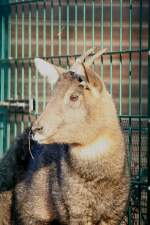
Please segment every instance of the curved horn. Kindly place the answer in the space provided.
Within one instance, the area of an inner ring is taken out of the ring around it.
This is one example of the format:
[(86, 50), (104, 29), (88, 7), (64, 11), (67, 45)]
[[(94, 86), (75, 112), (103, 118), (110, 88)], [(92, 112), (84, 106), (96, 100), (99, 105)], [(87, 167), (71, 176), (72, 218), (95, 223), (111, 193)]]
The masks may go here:
[(94, 54), (94, 52), (96, 49), (96, 47), (92, 48), (91, 48), (83, 53), (81, 56), (76, 59), (75, 63), (71, 66), (69, 70), (78, 74), (85, 76), (84, 73), (84, 69), (82, 65), (82, 64), (90, 54)]
[(86, 59), (90, 54), (94, 54), (94, 53), (96, 49), (96, 47), (92, 48), (91, 48), (83, 53), (78, 59), (77, 57), (76, 63), (82, 63), (85, 61), (83, 60), (87, 60)]
[[(98, 49), (96, 46), (95, 48), (91, 48), (87, 51), (85, 52), (78, 58), (77, 59), (73, 65), (71, 66), (69, 70), (78, 74), (81, 74), (79, 75), (85, 76), (85, 72), (83, 67), (82, 64), (83, 63), (87, 66), (91, 66), (95, 59), (99, 57), (105, 52), (106, 52), (107, 49), (106, 48), (102, 50), (98, 50)], [(95, 50), (96, 52), (96, 54), (95, 54), (94, 53)], [(94, 55), (90, 56), (92, 54), (94, 54)]]
[(101, 50), (100, 50), (96, 52), (97, 53), (92, 56), (86, 61), (85, 60), (85, 65), (90, 66), (94, 63), (95, 59), (96, 59), (105, 53), (107, 49), (106, 48)]

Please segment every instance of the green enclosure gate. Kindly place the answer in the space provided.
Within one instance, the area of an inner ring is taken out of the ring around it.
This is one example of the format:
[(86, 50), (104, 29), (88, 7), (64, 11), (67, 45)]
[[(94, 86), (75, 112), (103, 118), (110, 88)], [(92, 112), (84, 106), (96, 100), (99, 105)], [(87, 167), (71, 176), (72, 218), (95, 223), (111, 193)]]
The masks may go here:
[(108, 52), (101, 59), (97, 60), (93, 66), (104, 80), (110, 92), (114, 99), (122, 127), (124, 132), (129, 157), (130, 172), (132, 177), (130, 202), (127, 214), (122, 220), (122, 224), (143, 225), (150, 225), (150, 123), (148, 123), (150, 116), (150, 8), (150, 4), (149, 0), (109, 0), (58, 0), (54, 1), (50, 0), (45, 1), (31, 0), (1, 0), (0, 3), (0, 156), (7, 150), (17, 134), (24, 130), (24, 127), (30, 125), (32, 117), (37, 116), (45, 107), (49, 91), (49, 87), (44, 79), (39, 76), (33, 65), (33, 59), (38, 56), (46, 59), (55, 64), (59, 64), (63, 67), (69, 66), (70, 62), (84, 51), (92, 46), (97, 46), (101, 48), (108, 47)]

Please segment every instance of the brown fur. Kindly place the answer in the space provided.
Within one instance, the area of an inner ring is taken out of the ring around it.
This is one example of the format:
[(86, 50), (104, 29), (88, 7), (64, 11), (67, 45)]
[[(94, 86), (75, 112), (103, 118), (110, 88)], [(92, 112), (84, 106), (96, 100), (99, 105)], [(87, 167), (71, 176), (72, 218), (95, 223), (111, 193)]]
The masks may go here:
[[(119, 224), (128, 199), (129, 186), (129, 182), (127, 166), (126, 153), (122, 133), (118, 121), (115, 108), (111, 97), (108, 93), (103, 83), (93, 71), (89, 67), (84, 66), (85, 73), (88, 81), (85, 85), (67, 75), (63, 75), (58, 82), (55, 95), (52, 97), (43, 113), (35, 123), (33, 127), (35, 134), (34, 138), (41, 143), (48, 144), (56, 142), (69, 144), (69, 152), (66, 160), (62, 161), (61, 166), (62, 176), (60, 176), (61, 182), (61, 193), (57, 181), (54, 186), (52, 179), (50, 185), (52, 189), (51, 195), (56, 198), (55, 203), (57, 205), (60, 216), (58, 217), (60, 221), (70, 225), (79, 224), (89, 225), (98, 224), (104, 224), (114, 225)], [(78, 96), (78, 101), (73, 101), (69, 99), (73, 96)], [(53, 196), (53, 188), (57, 195)], [(65, 213), (65, 207), (68, 209)], [(49, 211), (53, 211), (52, 207)], [(55, 173), (52, 175), (55, 177)], [(54, 216), (56, 215), (54, 211)]]
[(34, 139), (44, 145), (35, 148), (35, 152), (38, 152), (38, 148), (43, 149), (32, 159), (28, 160), (22, 176), (18, 175), (19, 179), (16, 182), (13, 194), (13, 224), (18, 225), (42, 225), (55, 224), (78, 225), (116, 225), (120, 222), (127, 204), (129, 189), (129, 181), (127, 163), (127, 157), (124, 144), (123, 136), (119, 125), (115, 108), (111, 97), (108, 93), (103, 83), (89, 67), (84, 67), (87, 78), (89, 77), (88, 82), (83, 84), (76, 79), (67, 74), (62, 75), (57, 83), (55, 93), (51, 98), (45, 110), (35, 123), (32, 129), (34, 133)]
[(3, 193), (0, 193), (0, 224), (3, 225), (10, 225), (11, 223), (11, 213), (12, 197), (12, 191), (6, 191), (4, 192), (3, 190)]

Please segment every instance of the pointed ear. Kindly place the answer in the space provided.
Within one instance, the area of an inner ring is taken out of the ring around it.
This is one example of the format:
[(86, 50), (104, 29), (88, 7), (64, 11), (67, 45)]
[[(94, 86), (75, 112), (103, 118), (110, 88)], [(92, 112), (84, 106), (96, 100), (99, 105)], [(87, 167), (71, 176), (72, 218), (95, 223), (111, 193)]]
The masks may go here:
[(88, 83), (94, 87), (98, 89), (99, 92), (101, 92), (103, 88), (103, 83), (99, 77), (97, 73), (96, 73), (89, 67), (84, 64), (82, 64), (84, 69), (84, 73)]
[(47, 78), (49, 82), (49, 83), (54, 84), (57, 82), (60, 76), (60, 73), (59, 72), (63, 73), (65, 70), (62, 69), (54, 66), (54, 65), (47, 62), (42, 59), (38, 58), (35, 58), (34, 61), (36, 69), (37, 69), (42, 76)]

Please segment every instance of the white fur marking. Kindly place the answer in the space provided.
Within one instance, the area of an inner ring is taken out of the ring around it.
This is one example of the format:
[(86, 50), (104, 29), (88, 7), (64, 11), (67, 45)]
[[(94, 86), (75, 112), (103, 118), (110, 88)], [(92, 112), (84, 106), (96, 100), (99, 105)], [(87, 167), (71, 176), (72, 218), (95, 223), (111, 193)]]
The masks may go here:
[(35, 141), (36, 141), (41, 144), (45, 142), (43, 141), (48, 137), (46, 137), (43, 135), (41, 135), (37, 133), (35, 133), (35, 135), (31, 138)]
[(93, 159), (93, 160), (97, 158), (103, 154), (108, 150), (110, 149), (111, 143), (109, 139), (105, 137), (101, 137), (96, 143), (93, 143), (87, 146), (82, 147), (78, 149), (74, 149), (74, 153), (79, 154), (79, 157), (81, 157), (81, 159)]

